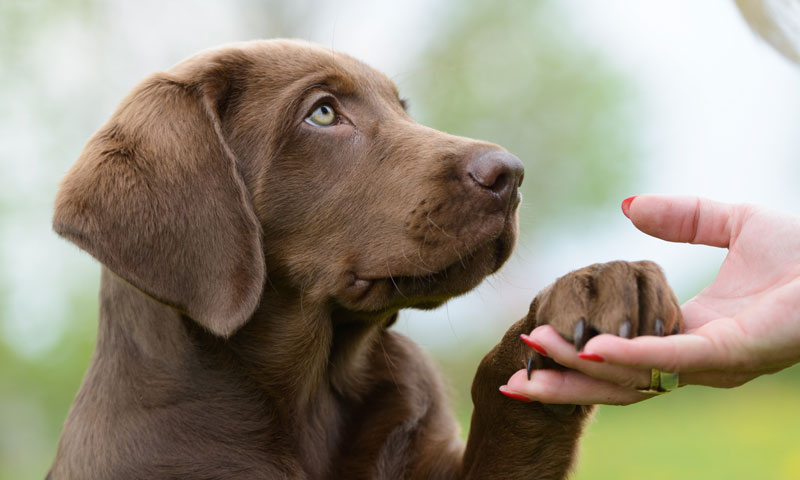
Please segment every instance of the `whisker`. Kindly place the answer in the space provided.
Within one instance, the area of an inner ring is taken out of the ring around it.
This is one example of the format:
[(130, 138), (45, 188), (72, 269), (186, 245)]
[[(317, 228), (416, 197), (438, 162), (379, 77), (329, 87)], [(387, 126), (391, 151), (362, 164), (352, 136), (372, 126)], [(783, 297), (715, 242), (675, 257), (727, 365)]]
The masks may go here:
[(417, 253), (421, 263), (422, 263), (423, 267), (429, 271), (433, 271), (433, 268), (425, 262), (423, 257), (422, 254), (422, 250), (424, 247), (427, 240), (427, 230), (425, 234), (423, 237), (423, 239), (417, 250)]
[(456, 239), (458, 238), (448, 233), (434, 221), (430, 218), (430, 212), (426, 212), (426, 217), (427, 221), (439, 230), (446, 236), (452, 239)]
[(388, 276), (397, 292), (404, 298), (408, 298), (406, 296), (401, 290), (395, 281), (395, 280), (390, 270), (388, 262), (388, 258), (386, 259), (387, 263), (386, 268), (387, 266), (387, 272)]
[(460, 341), (460, 339), (455, 328), (454, 328), (450, 315), (449, 308), (449, 304), (445, 302), (445, 309), (448, 321), (448, 325), (449, 325), (454, 338), (457, 340), (455, 341)]
[[(403, 257), (408, 263), (420, 268), (428, 268), (427, 266), (423, 265), (418, 265), (407, 256), (405, 251), (401, 251), (401, 253)], [(419, 253), (418, 251), (418, 255), (420, 255)]]

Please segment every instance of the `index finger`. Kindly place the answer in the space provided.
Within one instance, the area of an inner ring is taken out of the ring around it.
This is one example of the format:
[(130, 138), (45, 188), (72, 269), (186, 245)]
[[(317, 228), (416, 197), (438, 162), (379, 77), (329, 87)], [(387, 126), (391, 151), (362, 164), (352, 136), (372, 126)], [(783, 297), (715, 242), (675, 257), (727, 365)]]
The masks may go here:
[[(702, 328), (692, 333), (672, 335), (664, 337), (645, 336), (628, 339), (606, 334), (600, 335), (591, 339), (584, 348), (584, 352), (601, 356), (606, 363), (637, 368), (650, 369), (654, 368), (668, 372), (683, 372), (736, 369), (743, 361), (742, 356), (747, 349), (743, 347), (740, 334), (736, 333), (735, 322), (730, 320), (732, 328), (728, 329), (725, 336), (703, 336)], [(718, 323), (717, 328), (722, 327)]]
[(731, 239), (733, 222), (736, 218), (738, 211), (737, 206), (694, 196), (639, 195), (624, 201), (623, 211), (638, 229), (650, 235), (667, 241), (692, 243), (727, 248)]

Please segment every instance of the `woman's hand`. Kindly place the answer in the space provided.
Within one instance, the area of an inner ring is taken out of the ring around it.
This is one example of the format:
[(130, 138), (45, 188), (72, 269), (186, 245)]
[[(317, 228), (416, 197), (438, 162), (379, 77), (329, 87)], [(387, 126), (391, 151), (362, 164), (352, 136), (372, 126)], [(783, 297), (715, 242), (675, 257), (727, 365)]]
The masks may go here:
[(730, 249), (715, 281), (683, 306), (684, 330), (680, 335), (627, 339), (605, 334), (592, 338), (580, 353), (548, 326), (539, 327), (530, 334), (531, 340), (557, 362), (572, 369), (568, 371), (542, 370), (534, 371), (529, 382), (523, 369), (509, 379), (507, 389), (545, 403), (600, 404), (629, 404), (651, 397), (635, 389), (649, 386), (651, 369), (680, 373), (680, 385), (691, 384), (733, 388), (766, 373), (773, 373), (800, 362), (800, 218), (751, 205), (732, 205), (694, 197), (643, 195), (630, 198), (623, 202), (623, 211), (639, 230), (664, 240), (708, 245)]

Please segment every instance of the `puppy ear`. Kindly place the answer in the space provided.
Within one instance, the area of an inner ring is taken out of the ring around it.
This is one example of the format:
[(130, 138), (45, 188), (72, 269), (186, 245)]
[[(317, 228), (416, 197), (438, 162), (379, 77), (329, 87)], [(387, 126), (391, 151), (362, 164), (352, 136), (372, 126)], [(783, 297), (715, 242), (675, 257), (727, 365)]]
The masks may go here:
[(143, 292), (183, 312), (215, 334), (227, 337), (246, 322), (257, 307), (265, 278), (265, 270), (260, 227), (234, 155), (224, 138), (217, 107), (228, 80), (218, 80), (216, 85), (208, 85), (214, 75), (179, 65), (181, 74), (158, 74), (141, 83), (121, 104), (110, 120), (89, 141), (78, 160), (65, 177), (55, 200), (54, 230), (91, 254), (115, 273)]

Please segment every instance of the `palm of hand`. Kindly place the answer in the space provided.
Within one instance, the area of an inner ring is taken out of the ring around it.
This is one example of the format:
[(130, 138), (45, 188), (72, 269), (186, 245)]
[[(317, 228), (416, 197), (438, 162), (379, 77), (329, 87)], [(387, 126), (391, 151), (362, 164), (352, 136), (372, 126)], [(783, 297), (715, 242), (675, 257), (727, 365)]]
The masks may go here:
[(736, 225), (732, 225), (729, 252), (722, 265), (716, 280), (693, 299), (684, 305), (683, 310), (687, 332), (703, 336), (719, 345), (728, 358), (718, 358), (719, 366), (735, 364), (740, 368), (740, 374), (731, 379), (732, 384), (740, 384), (763, 373), (779, 370), (800, 361), (800, 223), (794, 218), (752, 207), (744, 207)]

